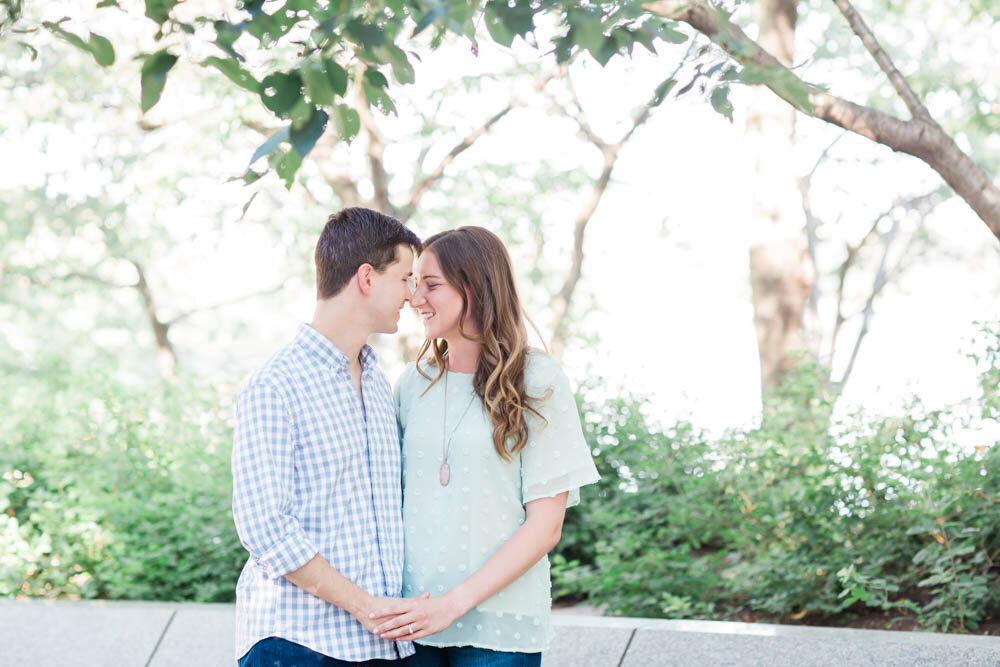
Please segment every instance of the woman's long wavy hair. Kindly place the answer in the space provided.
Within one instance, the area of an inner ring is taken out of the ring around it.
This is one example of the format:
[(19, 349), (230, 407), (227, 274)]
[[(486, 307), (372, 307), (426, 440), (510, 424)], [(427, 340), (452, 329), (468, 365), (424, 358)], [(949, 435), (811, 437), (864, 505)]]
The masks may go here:
[[(492, 419), (494, 448), (504, 460), (509, 461), (526, 446), (529, 437), (525, 411), (541, 416), (532, 405), (541, 398), (528, 396), (525, 387), (525, 367), (528, 348), (524, 314), (515, 282), (510, 258), (502, 242), (495, 234), (481, 227), (465, 226), (433, 235), (423, 242), (419, 253), (433, 252), (437, 257), (446, 281), (463, 296), (458, 328), (463, 336), (482, 345), (473, 381), (474, 389)], [(434, 384), (444, 375), (448, 345), (444, 339), (427, 339), (417, 355), (417, 370)], [(420, 369), (420, 361), (430, 350), (438, 373), (433, 379)], [(470, 320), (476, 325), (479, 334), (467, 332), (466, 323)]]

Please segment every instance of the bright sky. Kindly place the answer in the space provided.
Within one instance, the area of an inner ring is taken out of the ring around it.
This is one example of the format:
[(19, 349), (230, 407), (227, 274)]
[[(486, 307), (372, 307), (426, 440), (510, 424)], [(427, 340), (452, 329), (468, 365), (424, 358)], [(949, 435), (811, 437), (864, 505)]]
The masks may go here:
[[(587, 231), (582, 298), (592, 294), (596, 308), (578, 327), (601, 338), (596, 347), (571, 347), (565, 361), (572, 377), (600, 374), (608, 387), (621, 386), (651, 399), (654, 414), (664, 419), (687, 418), (714, 431), (748, 423), (759, 408), (758, 371), (748, 277), (749, 212), (753, 185), (748, 176), (752, 156), (743, 149), (746, 93), (736, 91), (736, 121), (731, 124), (695, 95), (666, 102), (625, 148), (609, 189)], [(1000, 318), (998, 242), (965, 204), (957, 199), (940, 207), (930, 220), (931, 233), (957, 260), (932, 250), (877, 302), (875, 316), (840, 408), (887, 412), (918, 395), (931, 407), (942, 407), (976, 394), (974, 367), (965, 354), (979, 322)], [(214, 187), (192, 186), (174, 207), (149, 203), (149, 212), (181, 238), (200, 229), (200, 210), (223, 208), (232, 219), (198, 238), (203, 245), (170, 272), (170, 292), (197, 296), (213, 285), (212, 302), (276, 282), (288, 269), (286, 252), (271, 236), (235, 221), (248, 192), (220, 181)], [(831, 223), (825, 258), (836, 261), (845, 240), (857, 240), (889, 201), (935, 188), (939, 178), (917, 160), (885, 151), (860, 138), (846, 137), (837, 144), (835, 160), (818, 171), (815, 205)], [(508, 118), (451, 167), (456, 170), (475, 169), (478, 156), (529, 163), (540, 159), (568, 169), (583, 164), (595, 175), (600, 164), (593, 148), (573, 138), (565, 123), (533, 106)], [(602, 69), (591, 60), (574, 69), (573, 80), (596, 130), (615, 139), (636, 109), (672, 68), (681, 51), (665, 50), (669, 58), (638, 57)], [(94, 138), (55, 127), (30, 127), (22, 131), (0, 133), (0, 154), (25, 156), (23, 160), (0, 160), (0, 181), (7, 187), (33, 186), (55, 165), (76, 164), (69, 187), (82, 193), (116, 187), (87, 165)], [(259, 313), (253, 328), (234, 337), (222, 333), (213, 344), (238, 350), (241, 367), (252, 368), (292, 335), (297, 322), (311, 318), (312, 294), (302, 293), (285, 301), (277, 312)], [(504, 68), (509, 54), (483, 43), (477, 60), (462, 46), (422, 55), (414, 99), (461, 73)], [(804, 174), (839, 133), (825, 124), (799, 118), (795, 169)], [(851, 73), (825, 79), (837, 92), (858, 98), (862, 82)], [(496, 85), (480, 107), (467, 110), (478, 119), (508, 96), (508, 90)], [(217, 157), (223, 175), (239, 172), (253, 147), (242, 153)], [(170, 88), (155, 113), (170, 115), (172, 106), (194, 103)], [(834, 364), (842, 370), (856, 331), (847, 326)], [(576, 205), (570, 210), (552, 212), (553, 224), (563, 225), (567, 244)], [(414, 146), (390, 146), (387, 160), (413, 160)], [(76, 3), (52, 2), (50, 11), (61, 16)], [(399, 361), (386, 354), (390, 376), (399, 371)], [(403, 324), (411, 330), (419, 325), (410, 313)], [(196, 338), (180, 329), (179, 341)], [(406, 126), (405, 107), (396, 123)], [(181, 152), (166, 159), (185, 160)]]

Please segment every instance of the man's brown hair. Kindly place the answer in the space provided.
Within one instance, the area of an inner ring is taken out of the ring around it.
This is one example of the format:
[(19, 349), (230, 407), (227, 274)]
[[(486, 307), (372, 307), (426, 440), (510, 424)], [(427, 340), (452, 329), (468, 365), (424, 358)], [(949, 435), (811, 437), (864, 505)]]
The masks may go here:
[(342, 291), (361, 265), (367, 263), (380, 273), (397, 260), (396, 249), (399, 244), (408, 245), (416, 251), (421, 247), (420, 239), (397, 219), (370, 209), (359, 207), (349, 207), (331, 215), (328, 219), (320, 236), (315, 249), (316, 281), (319, 298), (330, 298)]

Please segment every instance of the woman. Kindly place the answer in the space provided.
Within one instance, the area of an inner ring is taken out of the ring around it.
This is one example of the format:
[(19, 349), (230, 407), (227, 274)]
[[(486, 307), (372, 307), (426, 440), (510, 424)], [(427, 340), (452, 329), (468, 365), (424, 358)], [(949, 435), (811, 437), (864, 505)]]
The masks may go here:
[(411, 665), (538, 665), (550, 639), (550, 581), (547, 554), (559, 540), (565, 509), (579, 502), (579, 487), (597, 481), (598, 475), (584, 440), (572, 391), (560, 366), (548, 356), (527, 347), (527, 334), (509, 257), (499, 237), (480, 227), (463, 227), (435, 235), (424, 242), (415, 267), (418, 283), (410, 303), (422, 316), (427, 338), (417, 360), (406, 368), (396, 387), (396, 404), (403, 445), (405, 560), (402, 601), (373, 615), (382, 622), (373, 630), (383, 638), (418, 642)]

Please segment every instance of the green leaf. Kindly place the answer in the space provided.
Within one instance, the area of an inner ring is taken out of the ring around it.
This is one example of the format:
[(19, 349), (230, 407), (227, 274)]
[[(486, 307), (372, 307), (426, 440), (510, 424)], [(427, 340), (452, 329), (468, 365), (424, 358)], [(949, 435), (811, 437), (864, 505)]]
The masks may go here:
[(653, 104), (656, 106), (660, 105), (677, 83), (677, 82), (674, 78), (670, 77), (659, 84), (654, 92)]
[(88, 41), (73, 33), (62, 28), (61, 24), (70, 19), (66, 17), (57, 22), (43, 22), (42, 25), (53, 34), (76, 47), (91, 54), (100, 66), (109, 66), (114, 62), (115, 56), (113, 47), (107, 39), (99, 35), (88, 33)]
[(710, 100), (713, 109), (728, 119), (732, 124), (733, 120), (734, 107), (728, 97), (729, 91), (729, 86), (719, 86), (713, 90)]
[(329, 58), (324, 58), (323, 62), (325, 66), (327, 76), (333, 90), (338, 96), (342, 96), (346, 93), (348, 82), (348, 76), (346, 71), (334, 61)]
[(314, 61), (305, 64), (300, 70), (301, 75), (310, 98), (314, 104), (328, 106), (333, 104), (334, 96), (334, 92), (329, 78), (323, 63)]
[(285, 182), (286, 189), (290, 190), (294, 182), (295, 175), (302, 163), (302, 156), (293, 149), (285, 153), (275, 166), (276, 172)]
[(352, 138), (356, 136), (360, 129), (360, 117), (357, 111), (345, 105), (341, 104), (336, 106), (333, 118), (335, 128), (341, 139), (349, 142)]
[(605, 37), (597, 50), (587, 48), (593, 57), (604, 67), (617, 52), (619, 48), (617, 40), (613, 37)]
[(312, 117), (314, 106), (303, 97), (300, 97), (287, 114), (287, 117), (292, 120), (292, 124), (293, 128), (305, 126)]
[(360, 18), (353, 19), (345, 26), (344, 31), (353, 42), (359, 46), (370, 49), (384, 44), (385, 40), (385, 34), (384, 30), (376, 25), (365, 23)]
[(258, 94), (260, 93), (261, 83), (245, 70), (233, 59), (228, 59), (211, 56), (202, 61), (201, 66), (212, 66), (218, 70), (233, 82), (245, 89)]
[(382, 73), (373, 69), (367, 69), (364, 73), (365, 82), (379, 88), (386, 88), (388, 85), (388, 81)]
[(146, 56), (141, 72), (141, 106), (144, 113), (150, 110), (159, 100), (165, 85), (167, 74), (179, 58), (162, 50), (153, 54)]
[(502, 15), (498, 9), (498, 6), (506, 7), (506, 3), (496, 0), (492, 0), (485, 6), (485, 21), (487, 29), (492, 38), (498, 43), (505, 46), (510, 47), (516, 34), (507, 25), (503, 19)]
[(281, 142), (289, 140), (291, 130), (290, 126), (286, 126), (267, 139), (253, 154), (248, 165), (248, 170), (258, 160), (266, 155), (270, 154), (273, 150), (279, 146)]
[(411, 36), (416, 36), (439, 18), (447, 14), (447, 9), (444, 5), (439, 5), (423, 16), (417, 23)]
[(633, 49), (633, 45), (636, 40), (628, 29), (621, 27), (616, 27), (612, 32), (611, 36), (615, 41), (619, 49), (617, 50), (626, 52), (631, 56)]
[(29, 51), (31, 60), (33, 61), (37, 60), (39, 54), (37, 49), (32, 45), (22, 41), (16, 42), (23, 48), (28, 51)]
[(169, 19), (169, 13), (179, 0), (145, 0), (145, 15), (152, 20), (161, 25)]
[(602, 50), (605, 40), (600, 14), (590, 10), (578, 9), (569, 11), (568, 19), (573, 27), (572, 35), (575, 43), (593, 53)]
[(657, 21), (654, 25), (655, 34), (666, 42), (677, 44), (685, 42), (689, 39), (687, 35), (674, 29), (673, 26), (678, 24), (668, 21), (661, 22)]
[(396, 113), (396, 108), (391, 98), (385, 88), (373, 85), (366, 80), (363, 83), (363, 88), (368, 104), (376, 107), (384, 114)]
[(114, 7), (118, 7), (119, 5), (118, 0), (102, 0), (95, 6), (99, 9), (101, 8)]
[(407, 57), (406, 53), (399, 47), (390, 43), (379, 49), (378, 53), (384, 57), (383, 60), (389, 62), (395, 79), (401, 84), (412, 84), (415, 80), (415, 72)]
[(530, 1), (516, 0), (514, 7), (509, 6), (505, 0), (495, 0), (487, 5), (487, 10), (491, 11), (503, 25), (506, 30), (514, 35), (523, 37), (534, 30), (534, 18), (535, 10), (532, 6)]
[(652, 54), (656, 55), (655, 46), (653, 40), (656, 35), (649, 32), (644, 28), (641, 28), (632, 32), (632, 35), (635, 41), (640, 43)]
[(317, 141), (322, 135), (326, 128), (329, 116), (326, 112), (320, 109), (313, 109), (313, 113), (310, 119), (306, 124), (299, 128), (293, 126), (290, 133), (290, 140), (294, 148), (300, 156), (307, 156)]
[(278, 116), (286, 117), (289, 111), (293, 108), (300, 98), (302, 89), (302, 80), (297, 72), (286, 73), (282, 72), (276, 72), (265, 77), (261, 83), (260, 97), (264, 105)]
[(103, 67), (107, 67), (113, 64), (115, 60), (115, 54), (114, 49), (110, 41), (104, 37), (91, 32), (89, 40), (90, 49), (97, 63)]

